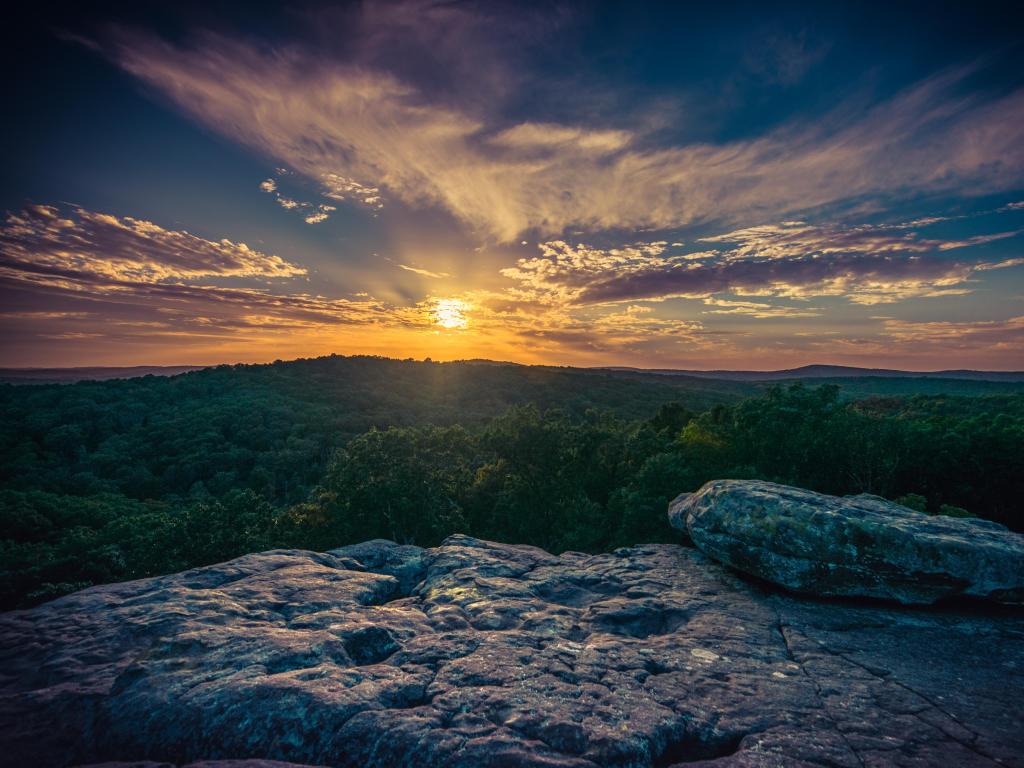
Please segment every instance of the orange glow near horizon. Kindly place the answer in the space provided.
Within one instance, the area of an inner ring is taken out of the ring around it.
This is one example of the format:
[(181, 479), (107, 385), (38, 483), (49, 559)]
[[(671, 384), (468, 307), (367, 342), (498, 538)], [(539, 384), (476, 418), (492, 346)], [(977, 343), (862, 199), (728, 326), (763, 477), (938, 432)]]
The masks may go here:
[[(255, 364), (332, 355), (374, 355), (400, 359), (431, 359), (438, 362), (474, 359), (486, 359), (511, 363), (578, 367), (619, 366), (689, 369), (776, 370), (811, 364), (828, 364), (924, 371), (940, 370), (951, 367), (940, 353), (896, 357), (875, 347), (845, 354), (797, 350), (789, 354), (766, 348), (747, 350), (724, 344), (716, 349), (696, 348), (672, 355), (659, 355), (643, 348), (605, 347), (590, 343), (567, 347), (558, 338), (530, 337), (484, 322), (476, 323), (459, 307), (445, 307), (442, 315), (429, 310), (428, 323), (411, 327), (372, 326), (295, 329), (288, 331), (251, 331), (244, 339), (238, 336), (204, 337), (153, 334), (145, 346), (104, 338), (83, 339), (69, 334), (58, 342), (63, 350), (55, 366), (53, 346), (39, 351), (12, 348), (9, 367), (88, 367), (98, 366)], [(1015, 358), (993, 355), (974, 359), (977, 369), (1014, 371)]]

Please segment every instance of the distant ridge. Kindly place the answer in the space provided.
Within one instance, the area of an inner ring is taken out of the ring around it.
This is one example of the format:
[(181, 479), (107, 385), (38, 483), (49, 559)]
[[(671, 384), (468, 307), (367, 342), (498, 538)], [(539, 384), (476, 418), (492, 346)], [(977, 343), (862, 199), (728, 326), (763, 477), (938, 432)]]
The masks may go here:
[(64, 368), (0, 368), (0, 383), (25, 384), (56, 383), (70, 383), (87, 380), (102, 380), (134, 378), (150, 375), (161, 376), (171, 376), (200, 369), (208, 366), (131, 366), (127, 367), (86, 367)]
[(620, 367), (607, 367), (603, 370), (627, 371), (741, 381), (768, 381), (779, 380), (876, 377), (881, 378), (909, 378), (954, 379), (983, 381), (1024, 382), (1024, 371), (983, 371), (964, 369), (918, 372), (894, 369), (864, 368), (835, 365), (819, 365), (814, 364), (796, 368), (770, 371), (655, 369)]
[[(1024, 383), (1024, 371), (985, 371), (962, 369), (920, 372), (902, 370), (814, 364), (795, 368), (770, 371), (730, 370), (654, 369), (622, 366), (608, 366), (584, 368), (552, 365), (525, 365), (513, 362), (475, 358), (453, 361), (444, 364), (486, 367), (511, 367), (589, 372), (600, 372), (642, 375), (668, 376), (753, 383), (791, 380), (868, 379), (913, 379), (956, 380), (1011, 383)], [(19, 384), (72, 383), (79, 381), (125, 379), (152, 375), (159, 376), (171, 376), (217, 366), (180, 366), (75, 367), (69, 368), (0, 368), (0, 383)], [(269, 365), (265, 364), (237, 364), (243, 367)], [(307, 362), (304, 358), (284, 364)]]

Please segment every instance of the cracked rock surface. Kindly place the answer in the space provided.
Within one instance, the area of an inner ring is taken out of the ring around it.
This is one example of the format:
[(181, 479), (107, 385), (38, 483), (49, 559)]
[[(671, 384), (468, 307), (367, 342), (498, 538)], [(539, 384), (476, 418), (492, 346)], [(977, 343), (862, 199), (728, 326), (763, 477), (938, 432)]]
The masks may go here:
[(759, 480), (713, 480), (694, 493), (681, 495), (669, 505), (669, 521), (701, 550), (723, 564), (794, 591), (821, 596), (862, 596), (925, 604), (956, 596), (970, 596), (1010, 604), (1024, 604), (1024, 537), (993, 521), (928, 515), (873, 495), (838, 497)]
[(693, 548), (650, 544), (600, 555), (563, 554), (454, 536), (434, 550), (375, 541), (326, 553), (275, 550), (180, 574), (88, 589), (32, 609), (0, 615), (0, 766), (130, 765), (223, 768), (281, 768), (282, 763), (319, 766), (531, 766), (550, 768), (705, 766), (1024, 766), (1024, 731), (1020, 703), (1024, 682), (1024, 615), (976, 604), (937, 608), (908, 608), (885, 604), (802, 600), (741, 579)]

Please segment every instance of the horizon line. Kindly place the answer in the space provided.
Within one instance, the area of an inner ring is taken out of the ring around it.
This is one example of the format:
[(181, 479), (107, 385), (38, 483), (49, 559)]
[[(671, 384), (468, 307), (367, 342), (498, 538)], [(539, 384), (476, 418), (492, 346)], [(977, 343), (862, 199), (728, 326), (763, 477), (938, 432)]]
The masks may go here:
[(649, 372), (748, 374), (755, 373), (772, 374), (792, 372), (817, 368), (834, 368), (861, 371), (888, 371), (913, 374), (935, 374), (961, 372), (981, 373), (1024, 374), (1024, 368), (970, 368), (966, 367), (935, 369), (922, 369), (851, 365), (847, 364), (814, 362), (790, 367), (773, 369), (745, 368), (705, 368), (647, 367), (620, 365), (575, 365), (551, 363), (523, 363), (507, 360), (495, 360), (487, 358), (469, 358), (435, 359), (431, 356), (421, 358), (366, 354), (349, 354), (333, 353), (311, 357), (298, 357), (285, 360), (279, 358), (263, 361), (245, 361), (206, 363), (130, 364), (122, 365), (104, 364), (77, 366), (0, 366), (0, 372), (13, 372), (24, 373), (48, 371), (129, 370), (148, 369), (181, 369), (199, 370), (224, 366), (272, 365), (279, 362), (286, 363), (335, 357), (348, 358), (372, 358), (404, 362), (428, 362), (448, 364), (463, 363), (484, 363), (526, 367)]

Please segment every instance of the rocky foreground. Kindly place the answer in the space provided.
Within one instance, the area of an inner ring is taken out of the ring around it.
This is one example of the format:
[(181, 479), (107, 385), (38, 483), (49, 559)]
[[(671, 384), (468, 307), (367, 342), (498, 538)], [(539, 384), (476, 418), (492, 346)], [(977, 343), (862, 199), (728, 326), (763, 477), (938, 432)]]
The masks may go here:
[(941, 608), (911, 608), (876, 602), (822, 602), (791, 596), (761, 582), (745, 581), (695, 549), (673, 545), (642, 546), (595, 556), (571, 553), (556, 557), (532, 547), (501, 545), (456, 535), (434, 550), (374, 541), (325, 553), (273, 551), (179, 574), (85, 590), (34, 609), (0, 615), (0, 765), (61, 766), (145, 760), (180, 765), (196, 761), (249, 760), (220, 766), (267, 766), (263, 759), (326, 766), (518, 766), (589, 768), (596, 766), (963, 766), (1024, 765), (1024, 616), (982, 603)]
[(1024, 537), (995, 522), (980, 519), (931, 516), (869, 494), (839, 497), (757, 480), (713, 480), (694, 493), (681, 494), (669, 506), (669, 523), (709, 556), (740, 571), (793, 591), (817, 596), (872, 597), (912, 604), (925, 604), (956, 597), (980, 598), (1010, 605), (1024, 605)]

